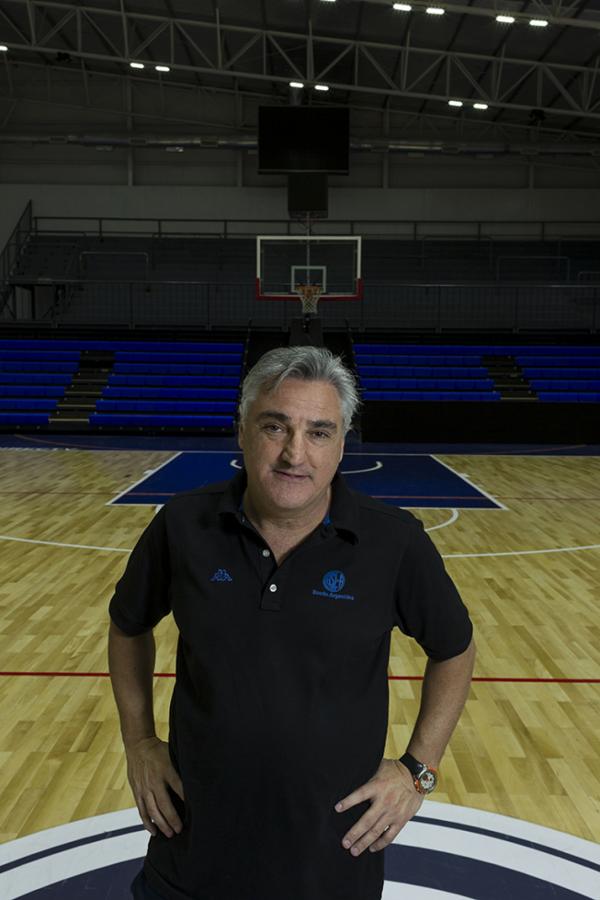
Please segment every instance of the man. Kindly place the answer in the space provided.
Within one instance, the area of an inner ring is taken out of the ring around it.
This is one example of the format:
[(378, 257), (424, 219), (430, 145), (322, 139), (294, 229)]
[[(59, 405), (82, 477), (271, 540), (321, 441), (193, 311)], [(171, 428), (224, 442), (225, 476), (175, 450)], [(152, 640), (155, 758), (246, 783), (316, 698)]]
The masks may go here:
[[(111, 602), (110, 667), (128, 763), (128, 775), (142, 821), (151, 834), (144, 870), (132, 885), (135, 897), (169, 900), (381, 900), (384, 865), (382, 849), (393, 840), (435, 785), (437, 767), (466, 700), (475, 655), (469, 616), (432, 543), (415, 516), (350, 490), (337, 470), (358, 399), (352, 374), (324, 348), (292, 347), (267, 352), (245, 378), (240, 405), (239, 441), (245, 468), (229, 482), (177, 495), (155, 516), (136, 546)], [(403, 761), (382, 758), (387, 733), (389, 637), (395, 624), (421, 644), (428, 656), (420, 712)], [(179, 630), (176, 682), (171, 706), (169, 746), (156, 737), (152, 710), (153, 626), (171, 611)]]

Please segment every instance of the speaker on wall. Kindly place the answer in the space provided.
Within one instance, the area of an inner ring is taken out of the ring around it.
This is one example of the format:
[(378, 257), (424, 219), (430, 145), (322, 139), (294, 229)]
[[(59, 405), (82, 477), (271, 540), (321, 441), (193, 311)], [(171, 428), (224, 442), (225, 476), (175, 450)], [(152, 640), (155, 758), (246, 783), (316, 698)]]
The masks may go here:
[(328, 176), (324, 173), (289, 173), (288, 178), (288, 210), (290, 217), (326, 218), (328, 214)]

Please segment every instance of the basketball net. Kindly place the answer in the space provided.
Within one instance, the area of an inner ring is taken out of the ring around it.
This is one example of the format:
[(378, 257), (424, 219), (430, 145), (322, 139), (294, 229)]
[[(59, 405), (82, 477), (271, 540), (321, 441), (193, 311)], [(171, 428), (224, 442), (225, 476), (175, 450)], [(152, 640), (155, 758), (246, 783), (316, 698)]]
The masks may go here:
[(294, 289), (300, 299), (302, 306), (302, 310), (305, 315), (312, 315), (316, 314), (319, 300), (323, 291), (322, 285), (316, 284), (297, 284)]

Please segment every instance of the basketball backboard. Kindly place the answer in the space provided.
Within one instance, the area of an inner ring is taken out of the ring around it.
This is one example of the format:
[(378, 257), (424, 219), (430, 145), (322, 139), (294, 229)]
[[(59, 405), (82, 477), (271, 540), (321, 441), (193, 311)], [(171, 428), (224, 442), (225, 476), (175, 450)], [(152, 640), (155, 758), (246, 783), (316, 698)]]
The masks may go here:
[(321, 289), (320, 300), (361, 300), (363, 295), (361, 268), (361, 236), (309, 236), (259, 235), (257, 239), (256, 288), (257, 300), (277, 300), (298, 299), (298, 285), (319, 285)]

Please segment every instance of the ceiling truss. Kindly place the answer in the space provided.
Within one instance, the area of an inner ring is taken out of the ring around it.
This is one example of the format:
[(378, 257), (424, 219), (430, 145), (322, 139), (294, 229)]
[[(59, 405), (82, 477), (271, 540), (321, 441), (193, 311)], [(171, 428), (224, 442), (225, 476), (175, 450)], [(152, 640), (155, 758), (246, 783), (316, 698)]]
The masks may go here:
[[(342, 94), (348, 105), (363, 109), (380, 102), (382, 111), (392, 102), (426, 101), (426, 108), (421, 115), (448, 120), (448, 100), (461, 99), (471, 120), (483, 114), (471, 111), (474, 102), (486, 103), (491, 110), (514, 114), (514, 123), (504, 118), (503, 126), (527, 128), (526, 115), (543, 113), (545, 125), (562, 131), (575, 117), (579, 123), (578, 137), (585, 131), (596, 137), (600, 112), (600, 51), (588, 65), (573, 65), (506, 56), (504, 42), (498, 55), (437, 49), (413, 45), (410, 25), (399, 43), (340, 38), (314, 32), (310, 22), (306, 32), (284, 31), (227, 24), (222, 21), (217, 7), (212, 19), (188, 19), (127, 11), (122, 3), (119, 11), (43, 0), (0, 0), (0, 38), (9, 48), (0, 67), (0, 91), (11, 101), (22, 96), (16, 64), (45, 68), (49, 94), (53, 75), (67, 59), (72, 71), (77, 68), (90, 106), (89, 75), (120, 77), (162, 92), (164, 109), (164, 93), (184, 86), (257, 98), (262, 102), (287, 102), (289, 80), (302, 81), (309, 89), (321, 81), (330, 87), (329, 103)], [(168, 65), (172, 71), (166, 76), (158, 76), (153, 69), (156, 64)], [(147, 69), (133, 78), (132, 61), (143, 62)], [(472, 7), (460, 7), (461, 14)]]

